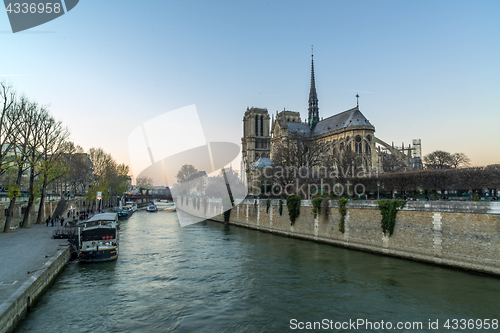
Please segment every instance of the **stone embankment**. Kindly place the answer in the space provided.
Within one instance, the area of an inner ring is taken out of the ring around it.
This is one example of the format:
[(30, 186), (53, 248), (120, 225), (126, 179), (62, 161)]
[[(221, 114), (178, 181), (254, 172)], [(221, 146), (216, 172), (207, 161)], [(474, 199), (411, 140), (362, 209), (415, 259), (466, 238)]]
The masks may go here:
[[(232, 209), (229, 223), (236, 225), (287, 236), (311, 240), (349, 248), (453, 267), (500, 276), (500, 202), (408, 202), (397, 214), (393, 236), (384, 235), (381, 226), (382, 218), (377, 201), (349, 201), (346, 206), (347, 211), (344, 224), (344, 232), (339, 231), (340, 214), (337, 201), (330, 201), (328, 208), (313, 218), (311, 201), (305, 200), (301, 201), (300, 214), (292, 226), (284, 199), (282, 214), (279, 213), (279, 200), (272, 200), (268, 210), (266, 199), (246, 199)], [(177, 208), (194, 215), (223, 222), (222, 203), (216, 200), (201, 200), (199, 205), (198, 199), (187, 197), (177, 201)]]
[(69, 260), (70, 256), (70, 248), (65, 240), (50, 239), (55, 228), (42, 225), (34, 225), (27, 228), (18, 229), (11, 233), (0, 233), (0, 252), (2, 256), (0, 263), (0, 333), (13, 331), (19, 322), (30, 310), (33, 304), (50, 285)]

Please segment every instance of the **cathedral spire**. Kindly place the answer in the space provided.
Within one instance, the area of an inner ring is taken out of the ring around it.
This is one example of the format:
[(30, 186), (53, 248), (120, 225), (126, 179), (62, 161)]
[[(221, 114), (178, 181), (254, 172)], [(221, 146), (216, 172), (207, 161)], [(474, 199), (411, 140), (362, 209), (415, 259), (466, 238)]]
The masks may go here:
[(315, 86), (314, 65), (313, 52), (311, 56), (312, 57), (311, 68), (311, 82), (309, 98), (308, 118), (308, 122), (311, 129), (313, 129), (319, 121), (319, 115), (318, 100)]

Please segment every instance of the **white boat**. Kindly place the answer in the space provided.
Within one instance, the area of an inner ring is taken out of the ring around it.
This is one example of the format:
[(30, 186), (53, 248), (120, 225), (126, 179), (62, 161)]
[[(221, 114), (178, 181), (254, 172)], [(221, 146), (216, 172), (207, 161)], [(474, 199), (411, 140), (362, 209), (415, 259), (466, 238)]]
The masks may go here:
[(158, 209), (154, 203), (152, 201), (146, 209), (147, 212), (157, 212), (158, 210)]
[(158, 206), (173, 206), (174, 204), (174, 202), (167, 200), (160, 200), (155, 204)]
[(124, 207), (127, 207), (131, 209), (132, 213), (137, 211), (137, 204), (138, 203), (134, 202), (128, 201), (130, 202), (126, 202)]

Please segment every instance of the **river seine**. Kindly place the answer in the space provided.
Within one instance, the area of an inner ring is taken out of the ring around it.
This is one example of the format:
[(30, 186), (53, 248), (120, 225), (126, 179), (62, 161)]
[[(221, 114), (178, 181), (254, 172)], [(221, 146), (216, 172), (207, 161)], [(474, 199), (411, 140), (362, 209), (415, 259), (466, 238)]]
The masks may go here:
[[(500, 319), (500, 279), (481, 275), (290, 238), (209, 221), (180, 228), (176, 213), (138, 211), (128, 220), (121, 223), (119, 259), (115, 262), (96, 264), (70, 263), (21, 323), (15, 332), (246, 332), (325, 331), (321, 327), (336, 332), (500, 332), (500, 328), (493, 329), (494, 321)], [(484, 330), (488, 323), (491, 329)]]

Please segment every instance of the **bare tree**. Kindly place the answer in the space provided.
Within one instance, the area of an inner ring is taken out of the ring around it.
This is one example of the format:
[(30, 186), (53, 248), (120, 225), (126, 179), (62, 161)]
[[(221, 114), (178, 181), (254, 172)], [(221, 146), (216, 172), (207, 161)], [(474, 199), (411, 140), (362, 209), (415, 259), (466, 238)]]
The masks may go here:
[(452, 158), (450, 153), (445, 151), (438, 150), (424, 156), (424, 162), (426, 167), (430, 169), (448, 169), (452, 167)]
[(199, 171), (192, 165), (188, 165), (186, 164), (181, 167), (176, 176), (176, 178), (179, 183), (183, 183), (198, 178), (200, 175)]
[(451, 155), (451, 159), (450, 163), (452, 167), (457, 168), (462, 166), (463, 167), (471, 166), (470, 165), (470, 158), (468, 158), (465, 154), (461, 153), (455, 153)]
[(23, 218), (23, 227), (27, 227), (29, 222), (29, 218), (31, 207), (33, 206), (35, 198), (35, 178), (40, 174), (39, 163), (43, 156), (40, 152), (40, 149), (43, 138), (43, 124), (50, 116), (44, 107), (40, 107), (34, 112), (32, 122), (33, 120), (33, 129), (31, 137), (28, 143), (26, 158), (26, 162), (28, 166), (29, 173), (28, 188), (28, 201)]
[(12, 155), (15, 145), (15, 141), (11, 139), (16, 135), (14, 135), (20, 114), (18, 107), (18, 103), (16, 95), (11, 86), (10, 86), (3, 82), (0, 82), (0, 101), (1, 105), (0, 116), (0, 175), (1, 175), (13, 167), (12, 159)]
[(25, 97), (21, 97), (16, 105), (17, 112), (20, 112), (20, 117), (16, 119), (16, 130), (10, 140), (15, 142), (13, 152), (12, 150), (13, 164), (17, 171), (16, 179), (14, 185), (9, 188), (8, 195), (10, 199), (10, 203), (8, 208), (4, 231), (5, 232), (9, 232), (13, 211), (17, 198), (21, 193), (21, 186), (23, 178), (23, 175), (29, 167), (28, 158), (31, 139), (36, 128), (35, 125), (37, 121), (37, 104), (30, 101)]
[(71, 156), (69, 156), (69, 170), (67, 176), (67, 181), (75, 191), (75, 194), (80, 193), (80, 194), (85, 193), (87, 186), (92, 180), (92, 166), (87, 154), (83, 153), (75, 153)]
[(40, 130), (42, 137), (40, 144), (40, 152), (42, 157), (39, 163), (40, 180), (41, 184), (40, 191), (40, 204), (37, 216), (36, 224), (41, 224), (44, 204), (47, 188), (47, 186), (56, 180), (64, 176), (66, 171), (65, 165), (62, 157), (68, 147), (67, 140), (69, 136), (69, 131), (63, 126), (61, 122), (57, 121), (52, 117), (47, 117), (43, 122)]
[(140, 187), (140, 188), (147, 189), (151, 189), (152, 187), (152, 178), (146, 177), (141, 177), (136, 179), (136, 185)]
[(80, 193), (84, 193), (88, 184), (92, 181), (92, 165), (88, 155), (84, 152), (83, 148), (69, 141), (66, 143), (65, 152), (63, 158), (67, 167), (67, 174), (59, 181), (64, 187), (64, 192), (68, 192), (68, 186), (73, 189), (75, 194)]
[(405, 162), (399, 158), (398, 158), (393, 154), (383, 154), (382, 159), (382, 167), (385, 173), (386, 172), (395, 172), (404, 171), (407, 167)]
[(312, 142), (305, 134), (298, 132), (292, 132), (286, 137), (274, 142), (271, 154), (272, 158), (272, 165), (264, 170), (265, 181), (270, 181), (284, 189), (292, 187), (295, 193), (301, 193), (303, 197), (309, 195), (309, 185), (316, 184), (325, 180), (322, 170), (324, 170), (331, 161), (329, 158), (332, 145), (330, 141), (318, 142)]
[(367, 167), (365, 164), (361, 155), (352, 151), (352, 150), (345, 149), (343, 150), (337, 150), (330, 155), (330, 163), (334, 172), (335, 173), (330, 173), (330, 177), (335, 181), (342, 184), (346, 182), (348, 178), (363, 177), (367, 171)]

